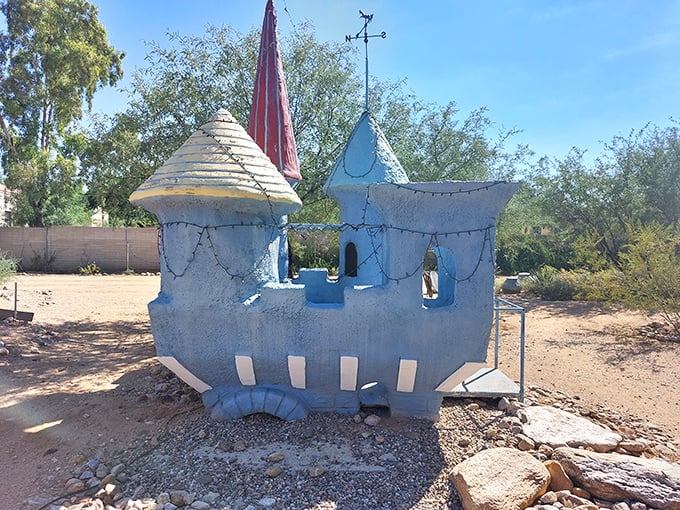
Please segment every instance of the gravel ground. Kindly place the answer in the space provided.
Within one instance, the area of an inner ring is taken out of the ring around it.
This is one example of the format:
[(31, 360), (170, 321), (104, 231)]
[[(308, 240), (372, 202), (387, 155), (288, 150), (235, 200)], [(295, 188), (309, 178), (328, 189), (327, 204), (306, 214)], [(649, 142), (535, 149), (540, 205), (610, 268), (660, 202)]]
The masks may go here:
[[(78, 459), (73, 481), (100, 462), (119, 466), (109, 496), (99, 489), (99, 499), (76, 495), (44, 508), (94, 509), (125, 508), (164, 510), (179, 508), (227, 510), (290, 509), (350, 509), (354, 510), (439, 509), (458, 510), (462, 507), (449, 476), (455, 465), (483, 449), (494, 447), (517, 447), (514, 426), (520, 422), (499, 409), (497, 400), (445, 399), (438, 421), (408, 418), (375, 418), (369, 409), (359, 415), (314, 414), (301, 421), (286, 422), (267, 415), (253, 415), (237, 421), (219, 422), (208, 418), (196, 394), (163, 369), (156, 369), (151, 384), (156, 390), (155, 394), (144, 393), (148, 388), (127, 389), (129, 393), (140, 393), (138, 398), (178, 405), (178, 413), (169, 418), (168, 425), (157, 434), (140, 438), (121, 451), (96, 450)], [(585, 416), (612, 429), (630, 431), (649, 440), (654, 454), (677, 461), (678, 446), (671, 435), (636, 418), (623, 417), (602, 405), (589, 410), (581, 405), (578, 398), (533, 387), (529, 389), (527, 402), (556, 406)], [(102, 484), (98, 485), (87, 494), (92, 495)]]

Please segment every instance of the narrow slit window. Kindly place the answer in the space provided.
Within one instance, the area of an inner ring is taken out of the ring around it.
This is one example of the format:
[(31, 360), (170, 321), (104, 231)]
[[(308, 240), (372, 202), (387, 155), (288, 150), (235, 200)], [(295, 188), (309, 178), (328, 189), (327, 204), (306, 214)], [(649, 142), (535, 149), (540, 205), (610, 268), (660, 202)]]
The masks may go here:
[(358, 259), (357, 250), (355, 244), (350, 242), (345, 245), (345, 275), (351, 277), (356, 277), (358, 272)]

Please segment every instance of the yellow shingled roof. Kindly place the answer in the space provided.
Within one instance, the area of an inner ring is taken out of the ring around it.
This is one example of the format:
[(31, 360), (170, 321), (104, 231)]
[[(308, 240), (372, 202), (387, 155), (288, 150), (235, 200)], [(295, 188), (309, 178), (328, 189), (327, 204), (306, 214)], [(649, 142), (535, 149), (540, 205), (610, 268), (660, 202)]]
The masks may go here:
[(130, 195), (130, 201), (139, 205), (147, 198), (167, 196), (191, 196), (237, 198), (245, 198), (258, 201), (268, 201), (274, 204), (302, 205), (300, 199), (269, 159), (227, 110), (221, 109), (208, 122), (195, 131), (177, 151), (141, 185)]

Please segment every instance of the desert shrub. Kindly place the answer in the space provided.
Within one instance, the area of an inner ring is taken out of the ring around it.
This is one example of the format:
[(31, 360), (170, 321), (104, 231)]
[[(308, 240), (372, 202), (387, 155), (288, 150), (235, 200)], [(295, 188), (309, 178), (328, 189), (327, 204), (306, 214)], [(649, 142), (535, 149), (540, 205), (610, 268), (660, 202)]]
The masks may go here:
[(8, 280), (15, 275), (17, 268), (17, 260), (4, 254), (0, 251), (0, 284), (2, 284)]
[(555, 268), (551, 266), (544, 266), (527, 278), (522, 283), (522, 291), (535, 295), (547, 300), (560, 301), (564, 301), (573, 299), (577, 296), (579, 289), (577, 273)]
[(611, 268), (593, 272), (582, 270), (571, 271), (574, 275), (574, 279), (578, 290), (574, 298), (579, 300), (588, 301), (595, 301), (609, 303), (623, 303), (622, 290), (623, 273), (617, 269)]
[(623, 300), (629, 307), (660, 312), (664, 318), (676, 331), (680, 332), (680, 222), (666, 227), (657, 224), (652, 224), (635, 228), (630, 235), (631, 243), (626, 246), (621, 256), (623, 273), (621, 291)]
[(82, 275), (92, 275), (101, 274), (101, 270), (97, 265), (95, 262), (92, 262), (88, 264), (79, 268), (79, 273)]

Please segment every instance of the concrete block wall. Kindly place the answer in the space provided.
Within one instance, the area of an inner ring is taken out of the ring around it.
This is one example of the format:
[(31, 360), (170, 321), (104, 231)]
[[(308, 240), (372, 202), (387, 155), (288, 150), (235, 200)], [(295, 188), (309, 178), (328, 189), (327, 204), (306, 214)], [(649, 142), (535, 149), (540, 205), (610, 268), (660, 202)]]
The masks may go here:
[(79, 272), (79, 268), (94, 262), (103, 272), (122, 272), (128, 269), (138, 272), (159, 272), (158, 233), (157, 228), (117, 228), (57, 226), (45, 228), (13, 227), (0, 227), (0, 251), (19, 260), (21, 269), (27, 271), (45, 271), (61, 273)]

